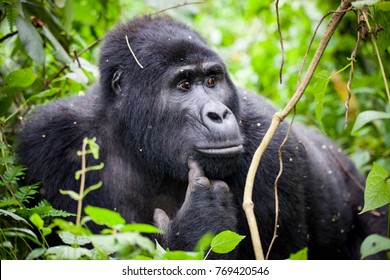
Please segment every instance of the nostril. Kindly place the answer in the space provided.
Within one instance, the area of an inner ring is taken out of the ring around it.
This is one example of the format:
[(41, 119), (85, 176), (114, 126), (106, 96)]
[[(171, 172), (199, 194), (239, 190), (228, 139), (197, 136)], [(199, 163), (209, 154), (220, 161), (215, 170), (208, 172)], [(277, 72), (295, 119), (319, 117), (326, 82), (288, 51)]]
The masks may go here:
[(223, 119), (227, 119), (226, 118), (230, 113), (230, 111), (229, 110), (225, 110), (223, 114)]
[(208, 114), (207, 112), (207, 117), (214, 122), (218, 123), (222, 123), (222, 119), (217, 113), (213, 112), (209, 112)]

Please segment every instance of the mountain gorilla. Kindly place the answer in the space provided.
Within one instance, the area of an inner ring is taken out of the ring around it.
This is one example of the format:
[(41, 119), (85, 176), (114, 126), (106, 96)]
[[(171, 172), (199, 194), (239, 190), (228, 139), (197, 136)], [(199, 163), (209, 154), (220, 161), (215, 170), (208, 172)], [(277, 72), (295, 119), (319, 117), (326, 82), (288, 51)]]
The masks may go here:
[[(79, 190), (73, 175), (81, 164), (76, 152), (81, 147), (83, 138), (96, 136), (101, 149), (101, 159), (105, 164), (104, 170), (87, 173), (86, 186), (102, 181), (104, 186), (86, 196), (84, 203), (116, 210), (129, 222), (142, 223), (154, 223), (167, 232), (159, 238), (162, 246), (172, 249), (192, 250), (201, 236), (208, 232), (216, 233), (229, 229), (247, 236), (232, 257), (242, 259), (254, 258), (246, 220), (241, 208), (246, 175), (254, 152), (268, 128), (275, 109), (262, 98), (234, 85), (221, 58), (208, 46), (198, 33), (168, 18), (144, 16), (119, 26), (107, 34), (100, 55), (100, 81), (88, 94), (53, 102), (38, 109), (20, 132), (18, 153), (21, 163), (28, 167), (27, 178), (29, 182), (43, 182), (42, 194), (57, 208), (75, 211), (76, 203), (67, 197), (59, 194), (59, 188)], [(385, 227), (385, 217), (375, 217), (370, 214), (357, 215), (363, 204), (363, 191), (358, 187), (363, 181), (352, 164), (331, 141), (314, 131), (295, 124), (283, 149), (283, 174), (278, 184), (280, 210), (277, 237), (270, 255), (271, 259), (286, 259), (291, 254), (307, 246), (310, 258), (358, 258), (360, 241), (371, 232), (382, 232)], [(288, 124), (283, 122), (264, 155), (255, 180), (253, 200), (264, 249), (268, 248), (273, 235), (275, 216), (274, 182), (279, 170), (278, 149), (287, 132)], [(97, 164), (92, 158), (88, 158), (88, 165)]]

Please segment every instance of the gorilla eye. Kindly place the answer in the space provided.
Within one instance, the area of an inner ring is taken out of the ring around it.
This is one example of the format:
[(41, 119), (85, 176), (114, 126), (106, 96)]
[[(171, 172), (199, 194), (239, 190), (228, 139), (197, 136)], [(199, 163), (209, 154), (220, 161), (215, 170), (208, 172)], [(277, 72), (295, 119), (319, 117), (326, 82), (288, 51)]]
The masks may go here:
[(186, 91), (191, 89), (191, 83), (188, 81), (184, 81), (180, 83), (179, 84), (178, 86), (181, 90)]
[(209, 77), (207, 81), (207, 86), (210, 87), (214, 87), (216, 84), (216, 78), (214, 77)]

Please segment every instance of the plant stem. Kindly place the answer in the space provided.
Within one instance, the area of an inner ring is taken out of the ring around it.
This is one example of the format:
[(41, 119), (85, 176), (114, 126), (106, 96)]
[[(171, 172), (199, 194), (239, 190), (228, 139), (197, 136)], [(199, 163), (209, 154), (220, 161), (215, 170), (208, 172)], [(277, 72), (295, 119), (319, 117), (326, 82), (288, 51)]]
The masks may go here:
[(279, 125), (295, 106), (302, 96), (308, 85), (328, 44), (334, 32), (347, 10), (351, 5), (351, 0), (346, 0), (341, 2), (341, 3), (337, 10), (333, 15), (329, 23), (310, 64), (302, 82), (297, 88), (293, 96), (283, 110), (274, 114), (269, 128), (262, 140), (253, 157), (247, 176), (245, 184), (243, 203), (242, 206), (246, 215), (249, 227), (256, 259), (261, 260), (265, 259), (261, 243), (260, 236), (254, 211), (254, 204), (252, 200), (253, 186), (256, 173), (262, 156), (277, 130)]
[(373, 44), (376, 54), (379, 64), (381, 71), (382, 77), (383, 79), (389, 103), (390, 101), (390, 93), (389, 86), (387, 80), (386, 75), (382, 61), (380, 54), (380, 53), (377, 46), (376, 39), (373, 32), (368, 19), (366, 11), (363, 10), (362, 13), (364, 17), (365, 21), (370, 32), (372, 44)]
[(84, 193), (85, 185), (86, 165), (86, 153), (87, 139), (84, 139), (83, 142), (81, 158), (82, 164), (81, 170), (80, 187), (78, 203), (76, 221), (76, 225), (79, 226), (80, 226), (81, 220), (82, 206)]

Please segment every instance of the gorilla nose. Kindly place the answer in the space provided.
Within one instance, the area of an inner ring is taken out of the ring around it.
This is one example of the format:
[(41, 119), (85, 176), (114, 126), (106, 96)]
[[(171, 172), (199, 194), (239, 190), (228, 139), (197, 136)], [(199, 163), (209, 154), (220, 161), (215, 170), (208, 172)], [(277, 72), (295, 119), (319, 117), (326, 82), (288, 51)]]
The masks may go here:
[(227, 136), (236, 136), (238, 132), (238, 125), (234, 115), (229, 108), (227, 108), (224, 104), (220, 103), (216, 103), (207, 103), (203, 106), (202, 111), (202, 120), (204, 125), (210, 130), (219, 134)]

